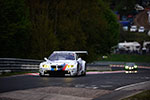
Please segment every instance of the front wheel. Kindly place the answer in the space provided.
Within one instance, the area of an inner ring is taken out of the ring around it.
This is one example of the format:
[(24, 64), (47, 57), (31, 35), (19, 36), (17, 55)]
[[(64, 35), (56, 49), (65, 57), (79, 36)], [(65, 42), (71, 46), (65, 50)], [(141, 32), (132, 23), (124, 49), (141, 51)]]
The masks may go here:
[(86, 76), (86, 72), (87, 71), (83, 72), (82, 76)]
[(77, 66), (77, 71), (75, 76), (79, 76), (79, 63)]
[(40, 72), (39, 75), (40, 77), (44, 77), (44, 74), (43, 76)]
[(85, 70), (84, 70), (82, 75), (85, 76), (86, 76), (86, 71), (87, 67), (85, 63)]

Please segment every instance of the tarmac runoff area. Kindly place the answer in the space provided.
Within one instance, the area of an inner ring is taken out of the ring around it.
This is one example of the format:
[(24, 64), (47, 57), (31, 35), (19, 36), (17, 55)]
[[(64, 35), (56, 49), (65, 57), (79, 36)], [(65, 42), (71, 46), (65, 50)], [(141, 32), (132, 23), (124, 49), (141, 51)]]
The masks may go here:
[(42, 88), (31, 89), (25, 90), (20, 90), (11, 92), (1, 93), (0, 96), (0, 100), (93, 100), (91, 99), (96, 98), (105, 94), (111, 93), (113, 91), (105, 90), (98, 90), (92, 89), (80, 88), (64, 87), (44, 87)]
[(120, 87), (114, 90), (108, 90), (92, 89), (84, 88), (66, 87), (46, 87), (31, 89), (24, 90), (20, 90), (9, 92), (1, 93), (0, 96), (0, 100), (120, 100), (120, 99), (128, 97), (134, 95), (143, 91), (144, 90), (149, 90), (150, 88), (150, 81), (146, 81), (144, 82), (143, 82), (132, 84), (125, 86)]
[[(119, 87), (114, 90), (105, 90), (93, 88), (89, 88), (73, 87), (54, 87), (56, 86), (45, 87), (30, 89), (24, 90), (20, 90), (8, 92), (0, 93), (0, 100), (68, 100), (66, 99), (71, 100), (119, 100), (123, 98), (131, 96), (140, 92), (144, 90), (150, 90), (150, 81), (147, 81), (138, 83), (132, 84), (130, 84), (126, 86)], [(97, 74), (114, 73), (121, 73), (125, 71), (111, 71), (113, 72), (108, 71), (106, 72), (87, 72), (87, 74)], [(25, 75), (31, 75), (36, 76), (39, 74), (37, 73), (29, 73)]]

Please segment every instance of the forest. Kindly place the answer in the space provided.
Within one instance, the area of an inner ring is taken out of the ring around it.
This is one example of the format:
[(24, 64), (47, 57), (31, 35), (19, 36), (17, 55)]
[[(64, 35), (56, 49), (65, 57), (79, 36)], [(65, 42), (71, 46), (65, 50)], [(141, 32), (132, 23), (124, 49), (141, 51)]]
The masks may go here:
[(116, 16), (110, 8), (108, 4), (102, 0), (0, 0), (0, 58), (4, 57), (7, 58), (24, 58), (39, 59), (43, 59), (43, 57), (47, 57), (55, 50), (72, 50), (70, 51), (79, 50), (87, 50), (89, 54), (86, 59), (89, 61), (95, 60), (98, 55), (109, 54), (112, 47), (118, 43), (119, 39), (119, 24)]

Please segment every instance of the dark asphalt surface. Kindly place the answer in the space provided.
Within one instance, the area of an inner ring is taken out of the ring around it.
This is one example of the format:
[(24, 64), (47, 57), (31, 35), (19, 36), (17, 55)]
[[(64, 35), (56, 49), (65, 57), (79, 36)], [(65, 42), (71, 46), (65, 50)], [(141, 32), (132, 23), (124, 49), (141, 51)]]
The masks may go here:
[(140, 82), (149, 81), (150, 79), (150, 70), (148, 69), (141, 69), (136, 73), (114, 73), (96, 74), (92, 74), (94, 75), (88, 74), (87, 76), (75, 77), (59, 77), (61, 76), (53, 77), (41, 77), (37, 76), (25, 75), (16, 76), (6, 77), (0, 78), (0, 93), (11, 91), (28, 89), (40, 87), (54, 86), (67, 87), (85, 88), (98, 89), (111, 90), (115, 90), (115, 89), (123, 86)]

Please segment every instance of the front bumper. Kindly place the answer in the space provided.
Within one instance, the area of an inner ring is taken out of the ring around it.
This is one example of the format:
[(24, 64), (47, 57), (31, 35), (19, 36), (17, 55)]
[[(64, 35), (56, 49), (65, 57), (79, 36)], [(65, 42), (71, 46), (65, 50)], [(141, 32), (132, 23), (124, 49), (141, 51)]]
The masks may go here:
[(61, 70), (52, 70), (40, 68), (39, 71), (40, 74), (43, 75), (47, 74), (52, 75), (66, 75), (66, 74), (71, 76), (75, 76), (77, 74), (77, 70), (75, 69)]
[(53, 71), (47, 70), (43, 72), (45, 73), (43, 74), (56, 75), (61, 75), (70, 74), (70, 72), (68, 71)]
[(125, 66), (125, 70), (129, 71), (136, 70), (139, 68), (131, 67), (126, 68)]

